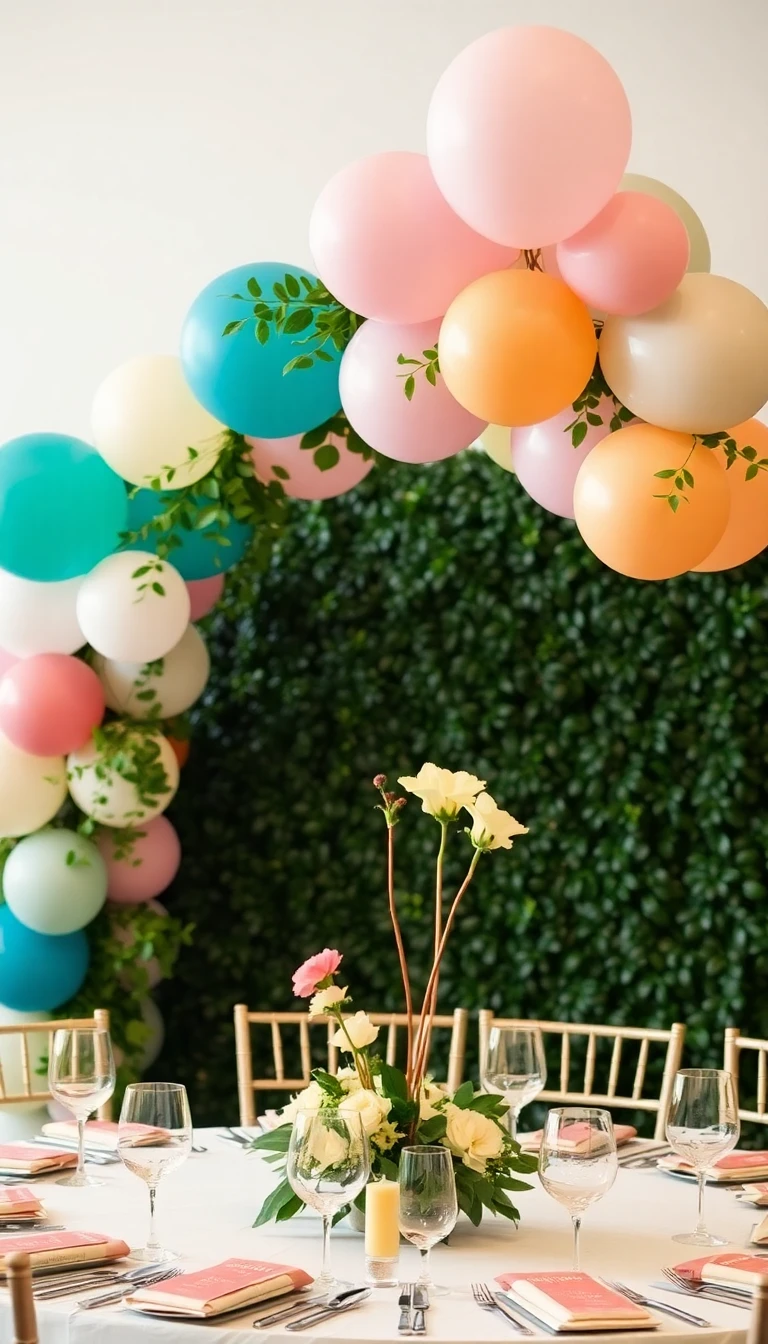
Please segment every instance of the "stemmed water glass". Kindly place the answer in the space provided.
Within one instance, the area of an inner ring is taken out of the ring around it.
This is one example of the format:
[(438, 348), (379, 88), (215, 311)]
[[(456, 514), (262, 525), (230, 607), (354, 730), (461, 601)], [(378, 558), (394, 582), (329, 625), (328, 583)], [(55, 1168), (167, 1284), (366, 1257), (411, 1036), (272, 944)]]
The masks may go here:
[(155, 1209), (157, 1186), (160, 1180), (183, 1163), (191, 1150), (192, 1124), (185, 1086), (175, 1083), (149, 1082), (129, 1085), (126, 1090), (120, 1116), (118, 1132), (118, 1153), (127, 1169), (145, 1181), (149, 1188), (150, 1220), (148, 1240), (144, 1249), (131, 1253), (139, 1260), (157, 1262), (176, 1259), (178, 1253), (162, 1248), (156, 1236), (155, 1223)]
[(491, 1027), (481, 1070), (482, 1085), (487, 1093), (502, 1094), (509, 1107), (506, 1118), (507, 1126), (512, 1138), (516, 1138), (518, 1117), (523, 1107), (537, 1096), (546, 1085), (547, 1071), (542, 1036), (539, 1028), (525, 1027)]
[(421, 1257), (421, 1271), (418, 1283), (426, 1290), (429, 1297), (449, 1293), (448, 1289), (434, 1284), (431, 1275), (430, 1254), (432, 1247), (447, 1236), (455, 1225), (458, 1215), (458, 1207), (452, 1157), (448, 1149), (438, 1145), (415, 1145), (402, 1149), (399, 1171), (400, 1203), (399, 1224), (402, 1235), (419, 1249)]
[(333, 1215), (346, 1205), (351, 1204), (366, 1184), (370, 1171), (370, 1154), (367, 1136), (359, 1114), (343, 1115), (332, 1109), (301, 1112), (295, 1117), (288, 1150), (286, 1174), (292, 1189), (306, 1204), (321, 1214), (323, 1227), (322, 1270), (315, 1283), (316, 1291), (330, 1295), (337, 1285), (330, 1269), (330, 1233)]
[(74, 1028), (55, 1030), (48, 1066), (49, 1089), (53, 1097), (73, 1114), (77, 1122), (78, 1140), (78, 1160), (75, 1172), (59, 1179), (58, 1184), (77, 1187), (103, 1185), (103, 1181), (86, 1173), (84, 1163), (84, 1128), (88, 1117), (109, 1099), (115, 1088), (115, 1067), (109, 1033), (105, 1028)]
[(579, 1235), (583, 1213), (586, 1208), (603, 1197), (614, 1183), (618, 1167), (615, 1136), (611, 1116), (606, 1110), (593, 1108), (564, 1107), (550, 1110), (547, 1116), (539, 1157), (539, 1175), (545, 1190), (568, 1210), (572, 1219), (574, 1233), (573, 1254), (573, 1270), (579, 1270)]
[(727, 1071), (711, 1069), (686, 1069), (678, 1072), (675, 1077), (669, 1114), (666, 1127), (666, 1136), (673, 1150), (692, 1166), (698, 1178), (698, 1213), (697, 1226), (693, 1232), (674, 1235), (672, 1239), (680, 1243), (704, 1246), (725, 1246), (729, 1242), (708, 1232), (703, 1215), (703, 1195), (707, 1169), (734, 1147), (739, 1137), (740, 1125), (733, 1076)]

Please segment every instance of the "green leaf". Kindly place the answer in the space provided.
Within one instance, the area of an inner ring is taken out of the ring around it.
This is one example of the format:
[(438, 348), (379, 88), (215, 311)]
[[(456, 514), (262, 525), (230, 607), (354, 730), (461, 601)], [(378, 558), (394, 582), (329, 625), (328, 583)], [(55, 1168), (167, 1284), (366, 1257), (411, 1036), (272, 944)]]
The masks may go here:
[(315, 450), (313, 458), (314, 464), (319, 470), (324, 472), (332, 469), (337, 465), (340, 460), (340, 454), (338, 449), (334, 444), (326, 443)]
[(260, 319), (256, 322), (254, 330), (256, 338), (261, 345), (265, 345), (269, 341), (270, 332), (268, 323), (264, 319)]
[(436, 378), (437, 376), (434, 364), (431, 364), (426, 367), (425, 374), (426, 379), (434, 388), (436, 385)]
[(313, 367), (313, 358), (308, 355), (302, 355), (294, 358), (287, 363), (283, 369), (283, 375), (287, 374), (295, 370), (304, 370)]
[(577, 448), (583, 443), (588, 431), (588, 424), (584, 421), (578, 421), (574, 426), (572, 433), (572, 447)]
[(664, 469), (654, 473), (655, 478), (664, 479), (670, 479), (676, 475), (678, 469)]
[(490, 1117), (497, 1117), (506, 1113), (509, 1108), (504, 1102), (502, 1096), (480, 1093), (473, 1098), (468, 1108), (469, 1109)]
[(684, 482), (682, 477), (683, 476), (679, 475), (675, 477), (675, 487), (680, 491), (684, 490)]
[(634, 419), (634, 413), (628, 408), (622, 405), (618, 409), (618, 415), (622, 422), (626, 423)]
[(474, 1087), (472, 1082), (468, 1080), (462, 1084), (454, 1095), (452, 1103), (461, 1109), (469, 1109), (474, 1097)]
[(680, 502), (680, 497), (675, 495), (671, 495), (667, 497), (669, 506), (674, 513), (678, 510)]
[(418, 1128), (418, 1142), (424, 1144), (435, 1144), (445, 1136), (447, 1128), (447, 1121), (444, 1115), (439, 1114), (421, 1123)]
[(403, 1100), (408, 1100), (408, 1092), (406, 1079), (402, 1071), (382, 1061), (379, 1073), (381, 1079), (383, 1094), (390, 1099), (399, 1098)]
[(752, 464), (746, 468), (745, 479), (747, 481), (754, 479), (758, 474), (759, 469), (756, 464)]
[(593, 411), (587, 411), (586, 418), (589, 424), (593, 426), (601, 426), (603, 423), (602, 417)]
[(292, 1123), (285, 1123), (272, 1130), (259, 1135), (251, 1141), (250, 1148), (256, 1151), (265, 1151), (287, 1153), (289, 1147), (292, 1130)]
[(291, 312), (286, 319), (283, 330), (287, 334), (296, 334), (308, 328), (313, 323), (313, 314), (310, 308), (298, 308)]
[(415, 380), (413, 375), (409, 375), (404, 382), (404, 392), (408, 401), (412, 400), (415, 390)]
[(322, 1069), (316, 1069), (312, 1071), (311, 1076), (327, 1094), (334, 1098), (341, 1098), (344, 1094), (344, 1090), (338, 1079), (327, 1071)]
[(275, 1215), (274, 1222), (280, 1222), (287, 1221), (298, 1213), (304, 1207), (304, 1203), (299, 1196), (294, 1194), (293, 1199), (289, 1200), (280, 1207)]
[(327, 422), (319, 426), (304, 433), (300, 441), (300, 450), (313, 450), (325, 442), (328, 435)]
[(400, 365), (408, 365), (421, 366), (421, 362), (417, 359), (407, 357), (401, 353), (397, 357), (397, 363)]
[(273, 475), (280, 480), (290, 480), (290, 474), (288, 470), (279, 464), (273, 464), (272, 469)]
[(149, 573), (152, 567), (153, 566), (148, 565), (144, 565), (139, 568), (132, 573), (131, 577), (135, 579), (142, 577)]
[(682, 468), (682, 476), (684, 481), (687, 486), (692, 487), (694, 486), (694, 478), (691, 472), (686, 468)]
[(273, 292), (278, 299), (283, 303), (288, 303), (289, 299), (289, 296), (287, 291), (283, 284), (279, 282), (273, 282)]
[(315, 359), (325, 362), (334, 363), (334, 358), (331, 354), (321, 347), (319, 347), (314, 351)]
[(162, 584), (157, 581), (153, 581), (151, 586), (152, 590), (155, 594), (163, 597), (166, 595), (166, 591)]
[(264, 1201), (252, 1227), (259, 1227), (277, 1218), (280, 1209), (294, 1201), (295, 1197), (294, 1192), (287, 1179), (283, 1179)]
[(249, 293), (252, 297), (257, 299), (262, 296), (262, 289), (255, 277), (250, 277), (247, 282), (247, 288)]
[(285, 283), (285, 287), (290, 298), (296, 299), (300, 296), (301, 290), (299, 282), (295, 276), (290, 273), (286, 273), (284, 277)]
[(246, 324), (246, 319), (242, 319), (240, 320), (230, 321), (225, 326), (222, 332), (222, 336), (226, 337), (240, 330)]
[(751, 446), (742, 447), (741, 454), (742, 458), (749, 462), (752, 462), (756, 459), (757, 453), (755, 448)]

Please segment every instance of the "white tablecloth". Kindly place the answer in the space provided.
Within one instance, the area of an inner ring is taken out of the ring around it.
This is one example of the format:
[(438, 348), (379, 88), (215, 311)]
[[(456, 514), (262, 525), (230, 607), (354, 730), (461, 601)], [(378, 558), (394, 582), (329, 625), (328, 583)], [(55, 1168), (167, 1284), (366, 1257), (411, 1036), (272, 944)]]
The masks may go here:
[[(252, 1230), (251, 1223), (272, 1178), (265, 1163), (218, 1138), (215, 1130), (196, 1131), (196, 1141), (208, 1147), (161, 1183), (158, 1201), (159, 1234), (164, 1244), (182, 1253), (184, 1268), (197, 1269), (232, 1256), (252, 1257), (297, 1265), (318, 1273), (321, 1251), (319, 1222), (307, 1213), (287, 1224)], [(620, 1170), (614, 1188), (586, 1214), (582, 1231), (582, 1268), (597, 1275), (617, 1278), (643, 1290), (660, 1278), (660, 1268), (694, 1256), (697, 1251), (672, 1242), (671, 1233), (688, 1230), (695, 1221), (696, 1187), (658, 1172)], [(543, 1192), (534, 1175), (534, 1190), (520, 1195), (521, 1227), (490, 1218), (477, 1230), (462, 1218), (448, 1245), (437, 1247), (432, 1256), (435, 1280), (465, 1291), (472, 1280), (490, 1281), (501, 1271), (571, 1268), (571, 1228), (567, 1213)], [(296, 1339), (281, 1329), (252, 1331), (253, 1309), (225, 1325), (153, 1321), (115, 1307), (77, 1314), (73, 1298), (37, 1306), (42, 1344), (200, 1344), (202, 1331), (220, 1344)], [(80, 1230), (100, 1231), (124, 1238), (132, 1246), (142, 1245), (147, 1232), (148, 1200), (146, 1186), (118, 1165), (97, 1169), (107, 1182), (100, 1188), (73, 1190), (46, 1180), (37, 1184), (52, 1220)], [(514, 1339), (515, 1335), (504, 1323), (478, 1309), (467, 1292), (433, 1302), (427, 1317), (428, 1336), (453, 1344)], [(395, 1290), (377, 1290), (362, 1307), (299, 1336), (327, 1341), (376, 1341), (397, 1340)], [(645, 1338), (676, 1343), (697, 1340), (712, 1344), (743, 1344), (748, 1312), (669, 1293), (667, 1300), (713, 1322), (712, 1330), (695, 1329), (662, 1316), (662, 1329)], [(731, 1239), (733, 1249), (746, 1249), (756, 1211), (738, 1203), (732, 1191), (709, 1188), (706, 1209), (712, 1228)], [(364, 1275), (363, 1237), (343, 1225), (333, 1232), (333, 1268), (339, 1277), (361, 1282)], [(400, 1278), (413, 1280), (418, 1274), (418, 1253), (410, 1247), (402, 1248)], [(0, 1344), (12, 1340), (8, 1294), (0, 1289)]]

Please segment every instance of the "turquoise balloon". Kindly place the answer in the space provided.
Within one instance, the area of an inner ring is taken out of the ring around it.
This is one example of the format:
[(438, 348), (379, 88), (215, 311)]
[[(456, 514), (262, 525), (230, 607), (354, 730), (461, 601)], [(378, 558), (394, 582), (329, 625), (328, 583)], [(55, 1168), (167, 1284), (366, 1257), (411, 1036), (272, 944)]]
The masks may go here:
[(7, 905), (0, 906), (0, 1003), (19, 1012), (53, 1011), (78, 993), (89, 967), (90, 953), (88, 940), (83, 930), (57, 937), (41, 934), (29, 929), (17, 920)]
[[(295, 342), (315, 333), (314, 322), (298, 334), (276, 334), (272, 322), (269, 326), (269, 338), (263, 346), (255, 337), (254, 298), (249, 294), (248, 281), (254, 279), (262, 289), (262, 300), (276, 306), (280, 301), (273, 292), (273, 284), (284, 284), (286, 274), (316, 280), (312, 273), (283, 263), (262, 262), (233, 269), (212, 281), (196, 298), (185, 320), (181, 340), (181, 359), (185, 378), (198, 401), (219, 420), (240, 433), (269, 438), (275, 438), (302, 433), (321, 424), (341, 409), (338, 385), (341, 354), (331, 344), (325, 348), (332, 357), (330, 362), (315, 361), (311, 368), (282, 373), (285, 365), (308, 348)], [(244, 320), (243, 327), (224, 337), (223, 330), (230, 323)], [(228, 296), (242, 294), (243, 301)]]
[[(251, 541), (254, 529), (251, 525), (231, 520), (227, 527), (210, 524), (201, 530), (190, 530), (180, 526), (172, 533), (182, 543), (170, 551), (168, 558), (184, 579), (189, 581), (207, 578), (226, 572), (242, 559)], [(157, 492), (142, 488), (129, 502), (127, 530), (131, 532), (138, 530), (164, 510)], [(151, 531), (146, 541), (139, 541), (126, 549), (156, 551), (158, 541), (168, 534)], [(211, 505), (210, 499), (203, 498), (194, 506), (199, 512)], [(231, 544), (225, 547), (211, 539), (212, 535), (226, 537)]]
[(3, 870), (3, 893), (9, 909), (22, 924), (38, 933), (59, 936), (79, 930), (92, 921), (104, 905), (107, 893), (107, 868), (102, 856), (93, 844), (76, 833), (66, 829), (47, 829), (32, 834), (21, 840), (11, 852)]
[(44, 433), (26, 435), (10, 441), (0, 448), (0, 567), (20, 577), (37, 581), (59, 581), (83, 575), (119, 546), (119, 533), (126, 527), (127, 501), (124, 483), (92, 447), (81, 440), (64, 435)]

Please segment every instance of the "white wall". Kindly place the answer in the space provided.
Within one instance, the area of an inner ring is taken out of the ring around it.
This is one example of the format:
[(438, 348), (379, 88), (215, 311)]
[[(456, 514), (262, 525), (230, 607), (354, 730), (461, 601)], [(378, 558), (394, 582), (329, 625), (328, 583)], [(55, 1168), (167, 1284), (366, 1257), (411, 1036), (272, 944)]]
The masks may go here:
[(570, 28), (597, 46), (617, 69), (632, 103), (635, 130), (630, 168), (664, 179), (688, 198), (705, 220), (712, 246), (713, 268), (746, 284), (768, 301), (768, 97), (764, 58), (768, 45), (768, 3), (756, 0), (0, 0), (0, 439), (39, 428), (87, 434), (91, 396), (102, 376), (131, 354), (174, 350), (183, 315), (201, 285), (232, 265), (264, 258), (307, 263), (306, 225), (312, 202), (329, 174), (354, 157), (392, 147), (423, 149), (425, 113), (433, 83), (454, 54), (477, 35), (506, 23), (537, 22)]

